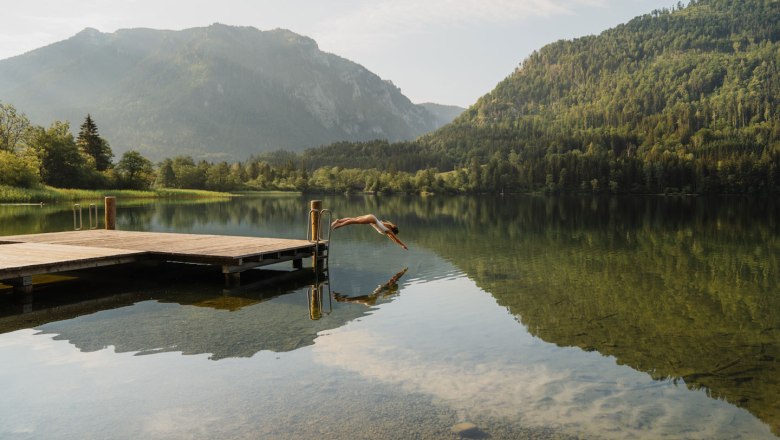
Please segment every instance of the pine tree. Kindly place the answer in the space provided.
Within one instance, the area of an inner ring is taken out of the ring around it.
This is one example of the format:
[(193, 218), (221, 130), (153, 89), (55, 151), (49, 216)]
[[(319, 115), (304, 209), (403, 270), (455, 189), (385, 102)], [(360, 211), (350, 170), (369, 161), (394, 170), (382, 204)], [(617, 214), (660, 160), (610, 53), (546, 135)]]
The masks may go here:
[(88, 113), (85, 120), (80, 127), (80, 131), (77, 140), (77, 144), (81, 152), (88, 157), (93, 159), (96, 171), (104, 171), (112, 166), (113, 153), (107, 141), (100, 137), (97, 126)]

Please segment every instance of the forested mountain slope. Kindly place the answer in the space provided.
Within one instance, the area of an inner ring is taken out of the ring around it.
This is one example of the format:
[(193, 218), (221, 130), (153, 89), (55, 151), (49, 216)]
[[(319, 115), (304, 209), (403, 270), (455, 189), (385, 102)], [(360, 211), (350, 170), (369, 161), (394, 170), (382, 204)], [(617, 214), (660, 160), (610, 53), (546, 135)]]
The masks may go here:
[(384, 139), (392, 141), (409, 140), (440, 126), (435, 116), (421, 106), (413, 104), (395, 86), (353, 62), (321, 51), (312, 39), (284, 30), (262, 31), (252, 28), (217, 25), (174, 31), (131, 29), (108, 34), (86, 29), (70, 39), (15, 57), (0, 61), (0, 101), (13, 105), (37, 124), (48, 126), (54, 120), (69, 120), (73, 127), (89, 113), (99, 125), (117, 155), (132, 148), (153, 159), (188, 154), (198, 157), (244, 159), (251, 154), (277, 149), (300, 150), (337, 141)]
[(518, 189), (656, 192), (679, 190), (702, 192), (759, 192), (780, 190), (780, 108), (780, 3), (776, 0), (699, 0), (670, 11), (655, 11), (597, 35), (547, 45), (524, 60), (520, 67), (448, 126), (423, 138), (420, 146), (448, 158), (452, 166), (488, 165), (483, 173), (471, 179), (470, 186), (485, 189)]

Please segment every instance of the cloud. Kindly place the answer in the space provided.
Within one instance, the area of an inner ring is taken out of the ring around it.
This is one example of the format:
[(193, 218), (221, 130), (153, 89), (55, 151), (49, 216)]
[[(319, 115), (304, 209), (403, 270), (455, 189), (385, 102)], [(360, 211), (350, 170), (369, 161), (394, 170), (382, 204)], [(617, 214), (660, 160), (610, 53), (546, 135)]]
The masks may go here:
[[(654, 382), (647, 376), (613, 364), (608, 359), (584, 353), (575, 363), (563, 350), (554, 351), (545, 363), (531, 362), (522, 358), (532, 353), (517, 353), (512, 360), (488, 360), (478, 355), (455, 359), (444, 362), (432, 360), (425, 350), (417, 350), (395, 344), (384, 335), (356, 329), (342, 330), (317, 340), (314, 350), (316, 360), (327, 366), (353, 372), (368, 380), (381, 382), (413, 394), (422, 393), (431, 396), (434, 403), (451, 407), (462, 420), (473, 420), (484, 417), (506, 418), (510, 420), (523, 420), (524, 426), (539, 427), (551, 426), (578, 433), (598, 433), (605, 438), (653, 438), (676, 435), (684, 431), (693, 438), (715, 438), (737, 436), (744, 428), (754, 433), (765, 431), (765, 427), (746, 411), (719, 400), (709, 399), (703, 391), (692, 391), (663, 382)], [(592, 372), (609, 370), (609, 374), (600, 377)]]

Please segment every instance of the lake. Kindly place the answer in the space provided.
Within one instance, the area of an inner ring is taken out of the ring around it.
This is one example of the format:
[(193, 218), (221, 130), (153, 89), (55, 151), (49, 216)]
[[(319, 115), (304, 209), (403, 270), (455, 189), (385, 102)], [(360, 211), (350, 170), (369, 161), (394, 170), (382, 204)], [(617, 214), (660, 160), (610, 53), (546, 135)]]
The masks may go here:
[[(219, 272), (186, 265), (156, 267), (145, 264), (74, 273), (37, 290), (32, 303), (23, 304), (0, 289), (0, 438), (7, 439), (237, 439), (287, 439), (606, 438), (777, 439), (780, 434), (780, 206), (773, 200), (747, 198), (611, 197), (558, 198), (523, 196), (443, 197), (332, 196), (321, 199), (339, 217), (373, 213), (398, 223), (407, 252), (366, 226), (352, 226), (333, 231), (328, 275), (262, 282), (288, 264), (253, 273), (242, 288), (225, 289)], [(118, 229), (294, 238), (305, 238), (309, 198), (293, 194), (182, 202), (118, 202)], [(0, 206), (0, 231), (3, 235), (72, 230), (72, 205), (45, 206)]]

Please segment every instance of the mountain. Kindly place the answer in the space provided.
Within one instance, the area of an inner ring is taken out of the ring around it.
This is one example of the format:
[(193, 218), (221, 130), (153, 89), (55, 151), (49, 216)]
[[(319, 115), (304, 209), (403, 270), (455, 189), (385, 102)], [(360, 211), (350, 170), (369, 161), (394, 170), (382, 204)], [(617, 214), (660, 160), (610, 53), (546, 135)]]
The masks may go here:
[(776, 0), (693, 0), (670, 10), (657, 10), (597, 35), (552, 43), (531, 54), (513, 73), (446, 127), (422, 137), (420, 147), (447, 158), (453, 166), (489, 165), (482, 176), (475, 167), (473, 186), (479, 190), (641, 192), (780, 192), (780, 2)]
[(436, 117), (437, 123), (443, 126), (451, 122), (467, 109), (461, 107), (434, 103), (422, 103), (418, 105), (423, 107)]
[(262, 31), (249, 27), (235, 27), (216, 24), (208, 27), (174, 31), (128, 29), (109, 34), (88, 28), (69, 39), (0, 62), (0, 99), (27, 114), (34, 123), (47, 126), (55, 120), (67, 120), (76, 128), (89, 112), (116, 154), (133, 148), (154, 159), (184, 154), (200, 157), (240, 159), (258, 152), (281, 149), (296, 151), (337, 141), (383, 139), (394, 141), (413, 139), (442, 125), (425, 107), (415, 105), (389, 81), (385, 81), (356, 63), (319, 50), (315, 41), (287, 30)]

